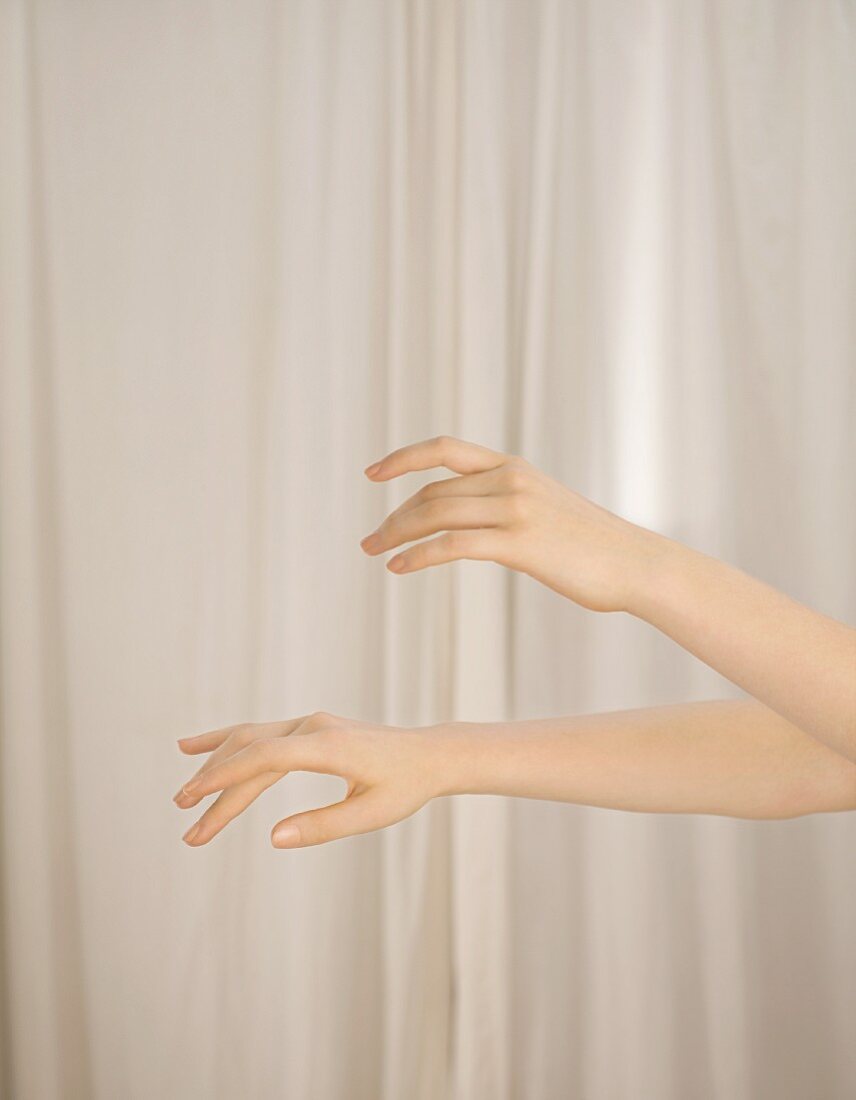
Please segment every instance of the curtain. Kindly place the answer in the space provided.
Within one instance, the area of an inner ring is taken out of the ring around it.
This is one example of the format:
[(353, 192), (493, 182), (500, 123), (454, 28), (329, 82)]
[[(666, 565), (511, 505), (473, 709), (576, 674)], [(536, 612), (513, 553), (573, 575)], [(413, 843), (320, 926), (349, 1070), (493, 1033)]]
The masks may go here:
[(284, 814), (340, 798), (341, 780), (302, 774), (279, 783), (209, 846), (191, 851), (178, 839), (189, 821), (169, 800), (191, 769), (174, 738), (228, 724), (290, 717), (318, 709), (393, 724), (536, 717), (729, 696), (736, 689), (644, 624), (621, 615), (593, 615), (492, 564), (466, 563), (398, 579), (361, 553), (357, 541), (430, 475), (379, 488), (360, 471), (392, 447), (442, 432), (513, 452), (625, 517), (732, 562), (836, 618), (856, 620), (854, 293), (856, 289), (856, 12), (846, 0), (573, 0), (1, 1), (0, 6), (0, 778), (2, 847), (0, 1093), (16, 1100), (150, 1100), (154, 1097), (311, 1100), (844, 1099), (856, 1088), (856, 817), (846, 814), (769, 823), (641, 815), (488, 797), (441, 799), (391, 830), (302, 851), (273, 851), (267, 831)]

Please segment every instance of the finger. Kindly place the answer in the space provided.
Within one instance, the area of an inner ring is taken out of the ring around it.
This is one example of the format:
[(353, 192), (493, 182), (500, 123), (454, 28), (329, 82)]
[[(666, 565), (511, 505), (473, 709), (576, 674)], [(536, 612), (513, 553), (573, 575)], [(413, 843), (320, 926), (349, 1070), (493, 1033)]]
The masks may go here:
[(331, 730), (290, 737), (259, 738), (227, 759), (216, 764), (186, 784), (184, 789), (189, 796), (196, 799), (256, 777), (268, 771), (275, 771), (281, 775), (290, 771), (309, 771), (328, 774), (340, 774), (341, 753), (336, 751), (332, 738), (327, 735)]
[(405, 543), (421, 539), (441, 531), (494, 528), (504, 521), (508, 503), (502, 498), (490, 497), (446, 497), (424, 503), (397, 517), (386, 520), (378, 530), (363, 543), (363, 548), (367, 554), (375, 555)]
[(222, 743), (174, 796), (174, 800), (180, 808), (190, 808), (198, 804), (200, 798), (189, 794), (187, 788), (198, 777), (256, 740), (267, 737), (285, 737), (298, 729), (306, 720), (306, 715), (298, 718), (274, 723), (247, 723), (230, 728), (229, 734)]
[(476, 444), (446, 436), (442, 436), (402, 447), (366, 469), (366, 475), (375, 481), (385, 481), (409, 472), (440, 467), (445, 467), (458, 474), (469, 474), (492, 469), (502, 464), (508, 458), (504, 454)]
[[(251, 738), (252, 724), (244, 723), (205, 734), (199, 735), (191, 740), (199, 743), (199, 748), (194, 747), (188, 753), (193, 756), (207, 751), (213, 754), (191, 775), (191, 780), (224, 756), (235, 750), (238, 743), (247, 744)], [(173, 801), (181, 808), (190, 808), (196, 805), (200, 799), (191, 799), (186, 793), (184, 784), (173, 797)]]
[(234, 729), (240, 727), (230, 726), (221, 729), (178, 739), (179, 750), (188, 755), (196, 755), (212, 751), (220, 746)]
[(182, 839), (189, 845), (198, 846), (206, 843), (212, 839), (232, 820), (242, 812), (262, 793), (282, 777), (280, 773), (271, 771), (224, 790), (184, 835)]
[(275, 848), (288, 848), (311, 846), (374, 830), (392, 822), (382, 811), (386, 798), (376, 789), (353, 794), (344, 800), (323, 808), (294, 815), (279, 822), (272, 830), (271, 839)]
[(482, 560), (496, 560), (498, 552), (497, 540), (499, 535), (495, 529), (475, 531), (453, 531), (418, 544), (395, 556), (386, 563), (389, 570), (395, 573), (408, 573), (428, 567), (463, 559)]
[(452, 477), (429, 483), (414, 493), (388, 515), (387, 520), (411, 510), (429, 501), (449, 496), (462, 497), (488, 496), (497, 492), (498, 486), (496, 472), (494, 469), (474, 474)]

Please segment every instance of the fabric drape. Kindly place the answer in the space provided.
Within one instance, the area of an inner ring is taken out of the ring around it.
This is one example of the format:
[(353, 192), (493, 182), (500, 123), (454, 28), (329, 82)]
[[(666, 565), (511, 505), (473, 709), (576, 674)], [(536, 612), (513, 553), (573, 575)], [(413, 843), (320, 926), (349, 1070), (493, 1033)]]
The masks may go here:
[(0, 754), (2, 905), (1, 1094), (20, 1100), (235, 1100), (526, 1100), (713, 1097), (723, 1100), (845, 1100), (856, 1083), (856, 816), (841, 815), (762, 824), (711, 818), (657, 817), (484, 797), (438, 801), (393, 829), (311, 850), (274, 852), (267, 831), (285, 814), (340, 797), (341, 781), (302, 774), (279, 783), (208, 847), (190, 851), (178, 839), (189, 821), (169, 800), (190, 771), (173, 739), (210, 728), (324, 710), (393, 724), (534, 717), (727, 696), (734, 688), (639, 621), (585, 612), (525, 578), (476, 562), (397, 579), (360, 552), (358, 540), (429, 475), (379, 489), (360, 471), (395, 445), (446, 432), (519, 454), (614, 511), (736, 564), (836, 618), (856, 621), (854, 370), (856, 277), (855, 11), (847, 2), (546, 0), (61, 2), (3, 0), (0, 9)]

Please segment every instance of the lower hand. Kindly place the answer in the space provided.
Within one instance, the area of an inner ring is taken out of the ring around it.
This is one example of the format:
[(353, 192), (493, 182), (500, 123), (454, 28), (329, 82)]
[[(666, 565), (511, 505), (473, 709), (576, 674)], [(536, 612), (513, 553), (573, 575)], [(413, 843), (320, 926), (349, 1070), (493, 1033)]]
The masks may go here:
[(180, 740), (179, 747), (187, 755), (211, 754), (173, 799), (180, 808), (193, 808), (207, 795), (221, 792), (182, 839), (194, 847), (208, 842), (268, 788), (291, 771), (307, 771), (341, 776), (348, 784), (344, 801), (282, 819), (272, 830), (272, 844), (280, 848), (303, 847), (378, 829), (406, 818), (443, 790), (443, 777), (448, 771), (444, 760), (443, 739), (435, 735), (439, 728), (406, 729), (368, 724), (319, 712), (309, 716), (276, 723), (240, 725)]
[(393, 573), (405, 573), (460, 559), (489, 560), (527, 574), (588, 609), (602, 611), (631, 610), (644, 578), (645, 567), (667, 540), (612, 513), (540, 472), (525, 460), (453, 438), (441, 437), (400, 448), (365, 470), (371, 481), (383, 482), (412, 471), (444, 467), (460, 475), (427, 484), (397, 508), (360, 544), (367, 554), (376, 555), (408, 543), (416, 544), (395, 555), (386, 565)]

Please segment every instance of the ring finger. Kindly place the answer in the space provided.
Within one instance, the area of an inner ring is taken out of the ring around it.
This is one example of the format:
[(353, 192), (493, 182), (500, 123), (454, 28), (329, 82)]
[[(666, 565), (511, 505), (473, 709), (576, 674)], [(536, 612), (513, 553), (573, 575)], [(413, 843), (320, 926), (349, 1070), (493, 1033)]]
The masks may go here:
[(281, 778), (285, 773), (270, 771), (225, 789), (183, 836), (186, 843), (192, 846), (197, 846), (206, 843), (219, 833), (227, 824), (247, 808), (257, 797)]
[(505, 519), (502, 498), (482, 496), (478, 497), (446, 497), (425, 502), (399, 515), (390, 517), (371, 535), (361, 544), (367, 554), (376, 555), (405, 543), (414, 541), (445, 530), (474, 529), (499, 526)]

